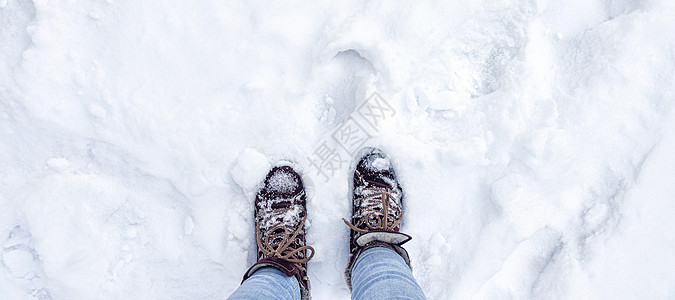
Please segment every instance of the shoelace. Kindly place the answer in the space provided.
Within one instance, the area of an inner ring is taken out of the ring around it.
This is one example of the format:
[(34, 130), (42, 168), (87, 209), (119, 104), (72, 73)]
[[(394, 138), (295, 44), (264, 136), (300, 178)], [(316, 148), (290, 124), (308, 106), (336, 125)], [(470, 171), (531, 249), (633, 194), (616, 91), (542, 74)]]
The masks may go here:
[[(373, 231), (386, 231), (393, 232), (400, 223), (402, 218), (393, 217), (394, 221), (390, 223), (389, 218), (390, 209), (392, 209), (391, 213), (395, 216), (401, 216), (401, 209), (400, 205), (394, 205), (390, 207), (390, 203), (398, 194), (398, 192), (388, 188), (364, 188), (363, 191), (372, 191), (373, 193), (363, 198), (361, 205), (361, 210), (365, 213), (362, 213), (357, 223), (365, 224), (368, 229), (359, 228), (343, 218), (346, 225), (356, 232), (363, 234)], [(376, 225), (371, 225), (371, 219), (376, 221)], [(381, 210), (376, 209), (381, 207)]]
[[(272, 227), (266, 230), (265, 239), (261, 238), (260, 222), (256, 222), (256, 238), (259, 250), (267, 257), (276, 257), (281, 258), (293, 263), (303, 264), (308, 262), (314, 255), (314, 249), (310, 246), (303, 245), (303, 243), (298, 236), (304, 225), (307, 217), (306, 214), (295, 231), (291, 227), (280, 224)], [(291, 209), (289, 208), (284, 210), (280, 210), (274, 213), (272, 217), (280, 215)], [(281, 238), (281, 242), (275, 246), (270, 242), (275, 240), (280, 237)], [(301, 247), (287, 251), (293, 243)], [(310, 255), (306, 256), (304, 250), (310, 250)], [(274, 232), (281, 228), (284, 231), (277, 233)], [(304, 270), (300, 264), (300, 268)]]

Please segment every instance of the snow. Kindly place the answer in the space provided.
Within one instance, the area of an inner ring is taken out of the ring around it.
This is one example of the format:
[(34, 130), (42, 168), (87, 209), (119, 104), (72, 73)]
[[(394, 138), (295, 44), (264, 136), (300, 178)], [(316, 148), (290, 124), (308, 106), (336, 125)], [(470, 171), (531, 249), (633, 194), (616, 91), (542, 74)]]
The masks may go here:
[(3, 257), (3, 262), (6, 266), (13, 276), (21, 278), (22, 277), (29, 273), (30, 269), (29, 269), (34, 259), (32, 254), (24, 250), (20, 250), (16, 250), (6, 251)]
[[(259, 210), (259, 226), (264, 231), (276, 226), (284, 226), (292, 228), (296, 226), (301, 221), (302, 206), (294, 204), (288, 205), (290, 202), (298, 201), (291, 198), (280, 198), (274, 198), (266, 199), (266, 201), (259, 202), (258, 206)], [(272, 206), (279, 203), (283, 204), (287, 210), (282, 210)]]
[(390, 168), (390, 164), (389, 160), (382, 158), (377, 157), (373, 159), (372, 163), (367, 164), (366, 167), (367, 167), (371, 170), (378, 171), (385, 170), (389, 170)]
[(275, 172), (269, 179), (267, 183), (270, 190), (280, 193), (290, 193), (296, 190), (299, 184), (297, 180), (291, 173), (285, 172)]
[[(223, 299), (233, 292), (255, 257), (253, 197), (269, 168), (281, 160), (292, 160), (309, 187), (307, 241), (317, 252), (308, 265), (314, 299), (349, 299), (342, 273), (347, 262), (348, 230), (341, 220), (349, 215), (351, 145), (379, 147), (390, 157), (405, 193), (403, 231), (414, 238), (406, 244), (415, 275), (429, 299), (505, 298), (666, 299), (675, 298), (674, 218), (675, 84), (675, 4), (667, 0), (548, 0), (348, 2), (309, 1), (284, 4), (243, 1), (84, 1), (0, 0), (0, 281), (0, 295), (9, 299)], [(337, 145), (333, 133), (344, 124), (355, 124), (374, 91), (396, 112), (369, 130), (368, 139)], [(343, 161), (324, 178), (310, 161), (330, 149)]]
[(230, 173), (233, 181), (245, 192), (248, 199), (253, 203), (253, 199), (258, 190), (261, 186), (264, 179), (271, 167), (270, 163), (264, 155), (251, 148), (246, 148), (238, 156), (235, 164)]

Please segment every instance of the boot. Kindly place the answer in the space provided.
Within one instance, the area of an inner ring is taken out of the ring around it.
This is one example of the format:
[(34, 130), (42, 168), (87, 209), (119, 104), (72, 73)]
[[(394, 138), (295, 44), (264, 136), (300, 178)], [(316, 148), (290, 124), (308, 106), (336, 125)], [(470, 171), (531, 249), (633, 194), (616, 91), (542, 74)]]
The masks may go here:
[(363, 251), (375, 247), (383, 247), (391, 249), (400, 255), (409, 267), (410, 261), (407, 251), (400, 246), (412, 239), (409, 235), (399, 232), (403, 213), (403, 193), (391, 163), (387, 156), (378, 149), (368, 148), (361, 151), (361, 155), (354, 172), (352, 190), (352, 215), (351, 222), (343, 220), (351, 230), (350, 235), (350, 253), (345, 275), (347, 283), (351, 291), (351, 270), (358, 257)]
[(269, 266), (276, 267), (288, 276), (294, 276), (299, 282), (303, 299), (309, 299), (310, 284), (307, 275), (307, 262), (314, 256), (314, 249), (306, 245), (304, 224), (307, 218), (306, 207), (306, 195), (301, 176), (289, 166), (279, 166), (273, 168), (266, 176), (263, 188), (258, 192), (255, 201), (256, 238), (257, 244), (257, 262), (245, 273), (244, 280), (248, 278), (258, 269)]

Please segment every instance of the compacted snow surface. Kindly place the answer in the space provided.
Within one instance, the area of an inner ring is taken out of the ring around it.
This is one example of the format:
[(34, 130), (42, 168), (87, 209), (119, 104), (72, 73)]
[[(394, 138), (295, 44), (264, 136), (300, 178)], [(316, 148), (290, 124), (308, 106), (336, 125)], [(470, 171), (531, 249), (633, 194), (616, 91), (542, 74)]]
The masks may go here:
[[(303, 175), (308, 194), (307, 241), (317, 252), (308, 265), (314, 299), (349, 299), (349, 292), (342, 275), (348, 256), (348, 229), (340, 219), (350, 217), (349, 180), (354, 148), (378, 146), (391, 157), (405, 193), (405, 216), (402, 231), (414, 237), (407, 245), (415, 276), (429, 299), (675, 299), (675, 118), (675, 4), (670, 0), (386, 1), (312, 1), (285, 3), (252, 1), (0, 0), (0, 299), (223, 299), (232, 293), (255, 258), (253, 198), (267, 171), (281, 159), (291, 160)], [(360, 113), (370, 99), (384, 106), (377, 124), (366, 124)], [(360, 137), (340, 143), (346, 129), (362, 128)]]

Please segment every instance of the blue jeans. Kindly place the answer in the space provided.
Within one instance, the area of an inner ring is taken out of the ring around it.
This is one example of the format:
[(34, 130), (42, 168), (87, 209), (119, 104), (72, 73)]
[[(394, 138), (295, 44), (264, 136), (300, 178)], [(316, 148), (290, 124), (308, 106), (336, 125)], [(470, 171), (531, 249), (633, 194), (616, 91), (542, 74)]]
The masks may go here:
[[(410, 269), (399, 255), (390, 249), (379, 247), (366, 250), (359, 256), (352, 269), (352, 299), (425, 299), (423, 292), (413, 277)], [(259, 270), (246, 280), (228, 299), (234, 300), (245, 299), (294, 299), (299, 300), (301, 296), (298, 281), (293, 277), (289, 277), (273, 267), (267, 267)]]

